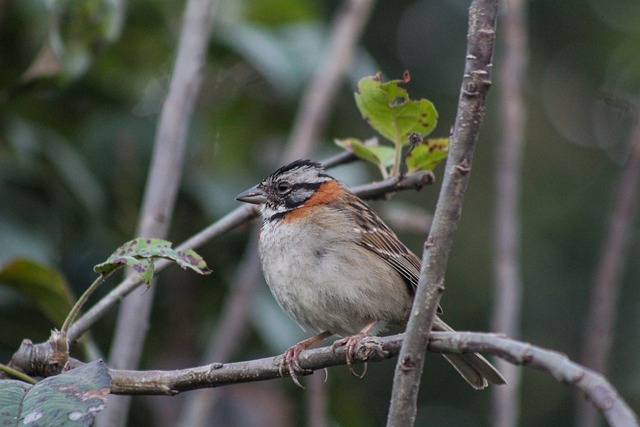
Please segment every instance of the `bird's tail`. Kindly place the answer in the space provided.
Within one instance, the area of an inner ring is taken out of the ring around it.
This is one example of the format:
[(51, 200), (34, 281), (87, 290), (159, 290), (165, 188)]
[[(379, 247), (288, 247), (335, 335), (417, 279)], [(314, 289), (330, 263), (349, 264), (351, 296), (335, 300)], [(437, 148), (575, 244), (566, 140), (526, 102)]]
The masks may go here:
[[(498, 385), (507, 383), (495, 367), (481, 355), (476, 353), (471, 353), (453, 354), (442, 354), (447, 360), (474, 389), (483, 389), (490, 383)], [(451, 332), (455, 330), (448, 325), (438, 317), (436, 316), (432, 330), (436, 331)]]

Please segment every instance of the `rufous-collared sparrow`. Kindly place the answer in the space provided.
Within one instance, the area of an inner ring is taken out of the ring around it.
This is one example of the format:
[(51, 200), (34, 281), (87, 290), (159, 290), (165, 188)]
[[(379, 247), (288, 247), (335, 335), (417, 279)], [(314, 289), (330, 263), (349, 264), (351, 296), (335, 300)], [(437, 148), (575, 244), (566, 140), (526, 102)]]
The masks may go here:
[[(236, 197), (238, 201), (259, 205), (262, 219), (262, 226), (259, 239), (259, 250), (265, 279), (280, 307), (307, 332), (315, 335), (289, 348), (283, 355), (280, 366), (281, 375), (286, 369), (297, 384), (296, 370), (301, 371), (298, 358), (301, 352), (315, 343), (336, 334), (344, 337), (333, 344), (334, 349), (344, 345), (350, 372), (357, 343), (365, 337), (380, 331), (388, 324), (406, 325), (417, 285), (421, 262), (397, 237), (395, 233), (357, 196), (331, 176), (327, 175), (321, 164), (307, 160), (298, 160), (282, 167), (255, 186)], [(481, 390), (489, 383), (504, 384), (504, 379), (492, 365), (478, 353), (443, 355), (472, 387)], [(433, 327), (434, 331), (454, 331), (436, 315)]]

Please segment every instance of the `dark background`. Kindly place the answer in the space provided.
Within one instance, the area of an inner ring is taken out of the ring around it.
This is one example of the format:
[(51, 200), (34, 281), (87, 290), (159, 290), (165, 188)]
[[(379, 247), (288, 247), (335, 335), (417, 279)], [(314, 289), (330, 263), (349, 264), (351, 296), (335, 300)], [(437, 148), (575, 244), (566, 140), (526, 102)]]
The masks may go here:
[[(158, 114), (170, 75), (184, 2), (142, 0), (125, 2), (121, 13), (107, 8), (108, 2), (87, 2), (57, 24), (45, 3), (33, 0), (0, 0), (0, 265), (24, 256), (60, 269), (78, 295), (95, 279), (91, 268), (134, 235)], [(522, 177), (522, 268), (524, 287), (521, 339), (578, 358), (594, 268), (604, 236), (617, 176), (626, 158), (629, 130), (638, 113), (633, 104), (640, 90), (640, 7), (632, 1), (578, 0), (528, 2), (530, 50), (526, 95), (528, 122)], [(280, 165), (280, 157), (305, 83), (319, 61), (332, 17), (339, 3), (292, 0), (219, 1), (203, 86), (190, 129), (187, 164), (169, 240), (180, 242), (239, 205), (234, 196)], [(403, 70), (410, 70), (409, 94), (433, 100), (441, 118), (433, 136), (447, 136), (454, 118), (466, 46), (467, 1), (378, 1), (357, 54), (315, 156), (318, 160), (339, 152), (332, 139), (353, 136), (365, 139), (373, 134), (356, 109), (352, 94), (358, 79), (381, 70), (386, 79), (401, 78)], [(199, 251), (215, 272), (204, 279), (173, 267), (161, 275), (142, 367), (148, 369), (173, 369), (193, 366), (215, 324), (249, 236), (248, 227), (212, 241)], [(447, 288), (442, 301), (447, 322), (458, 329), (487, 330), (492, 300), (492, 235), (495, 149), (499, 123), (498, 94), (494, 87), (489, 93), (488, 108), (447, 276)], [(438, 355), (429, 355), (423, 379), (417, 425), (458, 426), (488, 425), (490, 392), (473, 392)], [(640, 408), (640, 339), (640, 233), (636, 218), (618, 312), (610, 379), (633, 408)], [(329, 417), (339, 426), (383, 425), (386, 419), (394, 362), (371, 364), (364, 380), (356, 379), (342, 367), (329, 369)], [(224, 398), (216, 413), (228, 425), (250, 425), (239, 414), (265, 406), (261, 426), (276, 416), (280, 425), (302, 425), (304, 393), (286, 380), (224, 388)], [(571, 426), (574, 392), (537, 371), (524, 370), (521, 426)], [(277, 354), (303, 336), (279, 311), (264, 285), (258, 298), (247, 304), (254, 326), (236, 361)], [(0, 361), (8, 361), (23, 337), (42, 342), (54, 326), (26, 298), (0, 284)], [(180, 411), (179, 398), (138, 398), (130, 423), (167, 425)], [(25, 72), (52, 38), (51, 31), (59, 33), (57, 48), (63, 55), (61, 72), (26, 79)], [(388, 204), (433, 212), (443, 166), (438, 167), (436, 187), (398, 195)], [(358, 185), (379, 178), (374, 167), (354, 165), (333, 171), (349, 185)], [(108, 353), (116, 309), (92, 329), (103, 352)], [(404, 242), (419, 254), (424, 231), (399, 232)], [(499, 81), (503, 40), (499, 20), (494, 82)], [(376, 210), (386, 210), (386, 204), (374, 203)], [(81, 17), (92, 16), (91, 27)]]

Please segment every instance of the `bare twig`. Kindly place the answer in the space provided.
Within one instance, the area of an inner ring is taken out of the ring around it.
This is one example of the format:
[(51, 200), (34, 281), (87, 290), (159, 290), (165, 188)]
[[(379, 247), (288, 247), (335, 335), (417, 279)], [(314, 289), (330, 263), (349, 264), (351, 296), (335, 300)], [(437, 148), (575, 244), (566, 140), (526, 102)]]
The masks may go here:
[[(150, 236), (162, 238), (167, 234), (172, 216), (183, 168), (187, 134), (192, 114), (201, 84), (201, 71), (204, 65), (211, 26), (212, 10), (216, 0), (190, 0), (186, 6), (174, 67), (167, 97), (164, 102), (158, 124), (152, 160), (145, 191), (137, 232), (137, 236)], [(117, 321), (115, 335), (111, 348), (110, 365), (129, 369), (137, 366), (145, 340), (155, 287), (152, 287), (144, 296), (135, 294), (123, 302)], [(120, 399), (109, 403), (107, 410), (97, 419), (97, 425), (113, 427), (126, 424), (130, 399)]]
[(453, 239), (461, 213), (462, 205), (471, 167), (473, 155), (485, 109), (485, 98), (491, 83), (490, 79), (498, 4), (498, 0), (473, 0), (469, 10), (469, 23), (467, 51), (462, 85), (455, 122), (451, 137), (450, 151), (445, 168), (445, 174), (429, 236), (424, 245), (419, 283), (407, 329), (405, 341), (396, 368), (390, 409), (386, 426), (405, 427), (414, 425), (418, 392), (428, 338), (439, 301), (444, 288), (444, 276)]
[[(501, 137), (498, 142), (496, 157), (496, 208), (494, 220), (494, 272), (496, 280), (493, 295), (495, 299), (491, 323), (491, 330), (516, 338), (520, 336), (520, 322), (522, 287), (520, 268), (520, 237), (519, 206), (522, 156), (525, 140), (526, 107), (524, 98), (526, 74), (526, 66), (528, 59), (525, 2), (521, 0), (508, 0), (503, 3), (505, 10), (503, 17), (504, 27), (503, 37), (505, 49), (498, 85), (501, 111)], [(519, 410), (520, 370), (502, 360), (497, 360), (497, 367), (506, 379), (507, 385), (503, 387), (497, 387), (492, 390), (492, 426), (497, 427), (512, 427), (518, 424)]]
[[(637, 213), (640, 184), (640, 121), (636, 120), (635, 128), (631, 134), (629, 143), (631, 151), (627, 163), (620, 174), (610, 216), (607, 234), (594, 275), (590, 308), (588, 312), (581, 357), (584, 364), (595, 371), (605, 374), (609, 371), (609, 361), (614, 334), (616, 315), (616, 308), (619, 297), (623, 272), (627, 258), (629, 244), (631, 240), (633, 221)], [(595, 427), (599, 421), (592, 409), (579, 401), (576, 410), (576, 418), (580, 427)]]
[(285, 153), (286, 159), (290, 161), (309, 156), (324, 126), (344, 76), (350, 65), (358, 41), (370, 14), (374, 0), (346, 0), (336, 16), (331, 33), (331, 38), (325, 58), (315, 74), (305, 92), (302, 96), (301, 107), (298, 111)]
[[(604, 377), (569, 360), (565, 355), (494, 334), (470, 332), (432, 332), (429, 338), (428, 349), (433, 352), (448, 353), (482, 352), (502, 357), (514, 364), (532, 368), (550, 375), (559, 382), (576, 388), (600, 411), (611, 426), (638, 427), (637, 416), (609, 382)], [(182, 370), (168, 371), (134, 371), (110, 370), (112, 381), (111, 392), (117, 394), (142, 395), (171, 395), (190, 390), (280, 378), (278, 358), (270, 357), (256, 360), (225, 364), (217, 363)], [(334, 352), (331, 346), (303, 351), (299, 357), (302, 368), (314, 371), (345, 364), (343, 349)], [(356, 363), (381, 361), (396, 356), (400, 351), (404, 334), (376, 338), (383, 351), (372, 351), (371, 347), (359, 346), (355, 359)]]

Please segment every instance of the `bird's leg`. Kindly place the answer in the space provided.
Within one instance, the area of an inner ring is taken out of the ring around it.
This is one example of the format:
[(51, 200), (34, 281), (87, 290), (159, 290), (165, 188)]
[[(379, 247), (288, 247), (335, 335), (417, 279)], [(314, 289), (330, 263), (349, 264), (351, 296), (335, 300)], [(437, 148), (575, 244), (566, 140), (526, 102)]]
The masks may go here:
[(366, 363), (363, 373), (360, 375), (356, 374), (353, 368), (353, 360), (356, 353), (356, 347), (367, 335), (375, 325), (378, 322), (374, 320), (368, 323), (361, 331), (354, 335), (342, 338), (336, 341), (331, 345), (334, 352), (340, 347), (344, 346), (347, 365), (350, 372), (357, 377), (362, 378), (366, 372)]
[(284, 377), (285, 369), (289, 374), (295, 384), (302, 388), (304, 388), (298, 380), (296, 371), (303, 373), (307, 371), (301, 367), (299, 361), (299, 357), (300, 353), (316, 343), (334, 334), (329, 331), (324, 331), (324, 332), (304, 340), (287, 349), (282, 356), (279, 366), (279, 372), (281, 377)]

